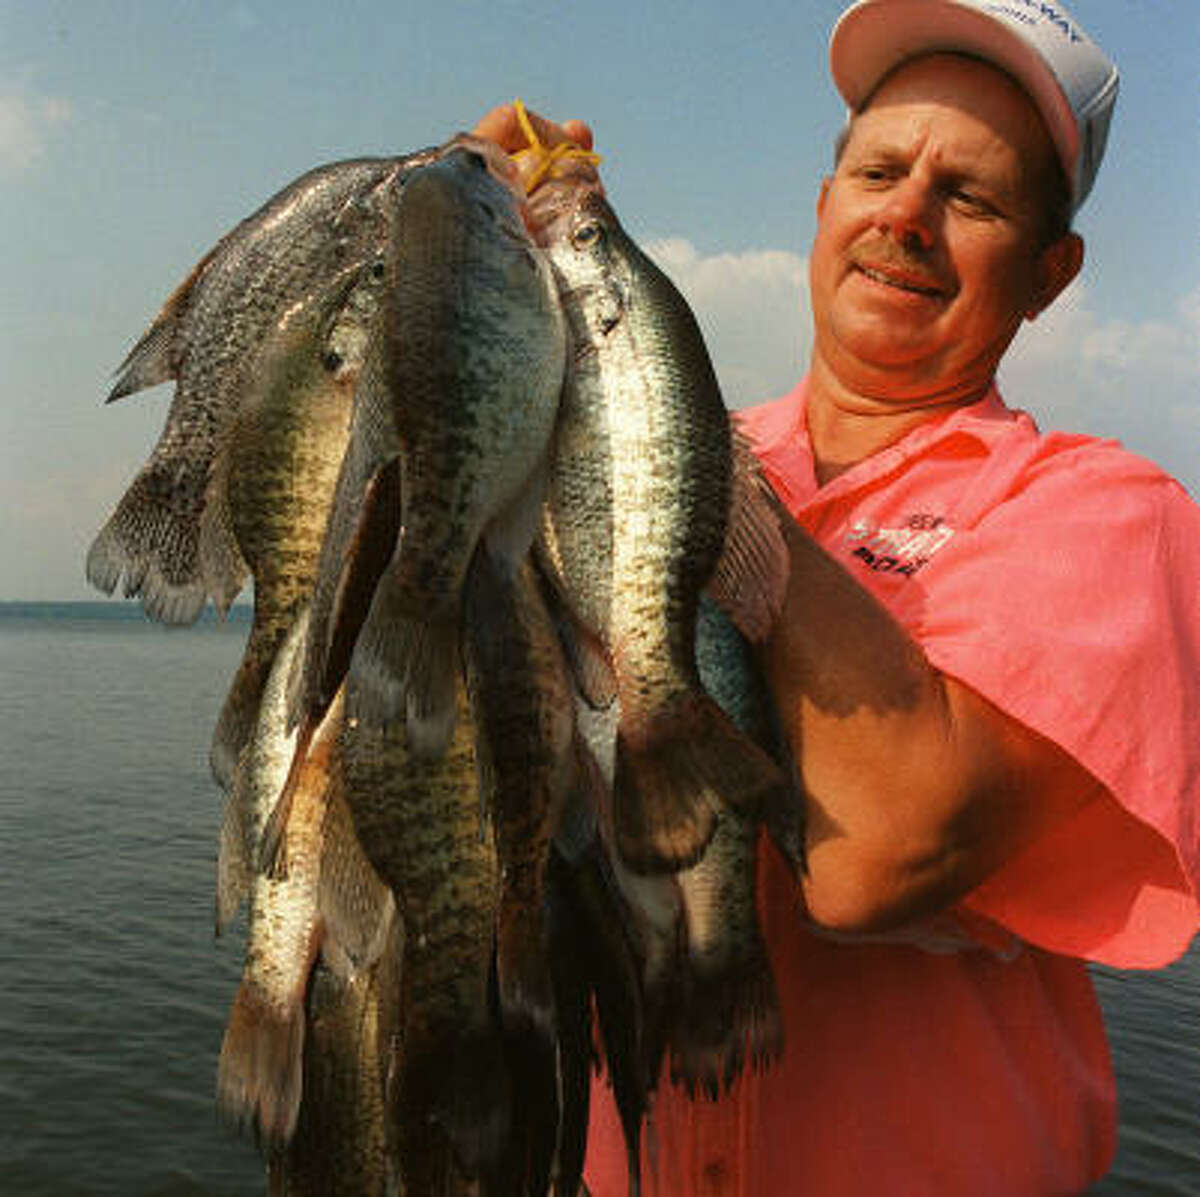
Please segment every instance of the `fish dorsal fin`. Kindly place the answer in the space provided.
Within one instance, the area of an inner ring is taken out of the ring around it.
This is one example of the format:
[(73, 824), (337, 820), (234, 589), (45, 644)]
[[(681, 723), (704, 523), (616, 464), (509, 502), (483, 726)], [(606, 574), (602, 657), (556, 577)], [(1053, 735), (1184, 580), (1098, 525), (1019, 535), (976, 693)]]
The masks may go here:
[(745, 437), (735, 429), (732, 435), (733, 460), (730, 516), (723, 551), (706, 590), (750, 641), (757, 643), (765, 640), (781, 610), (789, 576), (789, 554), (780, 523), (781, 515)]
[(179, 363), (175, 338), (181, 321), (190, 303), (193, 289), (223, 243), (219, 243), (205, 255), (171, 294), (150, 326), (118, 367), (116, 380), (106, 400), (107, 404), (176, 377)]

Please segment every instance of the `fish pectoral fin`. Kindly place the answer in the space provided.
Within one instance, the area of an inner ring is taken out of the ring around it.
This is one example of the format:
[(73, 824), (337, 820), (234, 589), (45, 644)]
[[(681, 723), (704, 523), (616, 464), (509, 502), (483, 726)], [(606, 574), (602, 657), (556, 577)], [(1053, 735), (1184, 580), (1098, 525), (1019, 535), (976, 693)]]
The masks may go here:
[(706, 695), (690, 693), (642, 723), (623, 718), (617, 734), (613, 795), (615, 831), (619, 853), (628, 866), (638, 872), (672, 871), (696, 863), (712, 837), (721, 806), (729, 806), (745, 814), (754, 813), (772, 789), (784, 783), (781, 772), (767, 754), (735, 726), (723, 710)]
[(312, 722), (308, 721), (300, 729), (289, 771), (277, 799), (264, 824), (259, 844), (257, 864), (260, 872), (276, 880), (287, 879), (286, 833), (297, 790), (301, 782), (310, 744), (315, 730)]
[(296, 689), (312, 709), (334, 694), (347, 674), (357, 640), (370, 613), (374, 598), (394, 553), (401, 523), (401, 469), (398, 457), (383, 464), (364, 487), (359, 518), (347, 545), (334, 557), (339, 573), (329, 602), (315, 612), (304, 664), (305, 675)]
[(758, 643), (766, 639), (782, 608), (790, 571), (790, 559), (780, 520), (790, 518), (773, 495), (743, 435), (733, 433), (732, 491), (729, 522), (723, 550), (706, 590), (750, 641)]
[(501, 563), (506, 563), (510, 573), (514, 573), (529, 551), (542, 520), (544, 499), (548, 489), (549, 459), (543, 456), (535, 465), (528, 478), (508, 503), (491, 520), (483, 533), (482, 540), (494, 558)]

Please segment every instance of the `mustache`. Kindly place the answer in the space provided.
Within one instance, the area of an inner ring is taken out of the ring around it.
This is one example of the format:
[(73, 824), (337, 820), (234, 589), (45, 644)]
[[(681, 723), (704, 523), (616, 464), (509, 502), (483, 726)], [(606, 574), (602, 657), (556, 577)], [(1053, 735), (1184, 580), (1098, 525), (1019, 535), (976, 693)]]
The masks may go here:
[(855, 266), (893, 275), (907, 283), (939, 292), (952, 292), (955, 288), (955, 284), (929, 255), (909, 248), (890, 240), (881, 240), (854, 247), (849, 256), (851, 263)]

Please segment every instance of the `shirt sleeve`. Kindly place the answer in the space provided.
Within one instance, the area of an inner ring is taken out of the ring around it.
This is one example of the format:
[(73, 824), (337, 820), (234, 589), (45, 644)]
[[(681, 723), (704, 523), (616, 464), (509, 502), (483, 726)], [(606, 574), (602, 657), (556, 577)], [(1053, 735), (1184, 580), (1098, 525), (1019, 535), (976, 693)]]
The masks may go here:
[(979, 513), (899, 595), (892, 609), (924, 648), (935, 667), (967, 684), (1001, 709), (1064, 748), (1097, 779), (1097, 798), (1009, 863), (963, 903), (1038, 946), (1118, 966), (1155, 968), (1181, 955), (1200, 925), (1196, 896), (1200, 889), (1196, 818), (1200, 787), (1200, 511), (1177, 482), (1115, 444), (1043, 437), (1025, 470), (1005, 473), (1002, 493), (988, 496)]

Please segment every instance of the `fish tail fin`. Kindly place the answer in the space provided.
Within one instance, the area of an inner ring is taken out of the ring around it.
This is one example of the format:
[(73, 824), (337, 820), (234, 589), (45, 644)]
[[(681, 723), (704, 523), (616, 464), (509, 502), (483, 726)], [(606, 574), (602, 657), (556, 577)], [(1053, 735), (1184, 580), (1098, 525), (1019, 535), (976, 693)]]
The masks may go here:
[(92, 542), (84, 567), (88, 582), (103, 593), (112, 595), (122, 581), (124, 598), (139, 598), (148, 617), (167, 624), (191, 624), (198, 618), (208, 596), (196, 565), (197, 528), (186, 518), (181, 518), (162, 497), (172, 486), (167, 468), (151, 461), (133, 481), (111, 517)]
[(448, 747), (456, 721), (456, 691), (459, 672), (457, 631), (453, 620), (420, 620), (398, 609), (386, 580), (379, 590), (356, 644), (351, 662), (354, 702), (350, 715), (375, 725), (386, 724), (405, 714), (410, 751), (424, 759), (439, 759)]
[(758, 1071), (767, 1067), (781, 1054), (783, 1043), (782, 1023), (774, 979), (763, 944), (759, 939), (740, 961), (737, 970), (685, 969), (681, 985), (679, 1017), (673, 1019), (670, 1048), (671, 1080), (694, 1096), (698, 1090), (715, 1101), (748, 1066)]
[[(429, 1138), (431, 1131), (442, 1140), (460, 1170), (469, 1177), (494, 1176), (502, 1166), (511, 1133), (514, 1097), (503, 1034), (497, 1021), (478, 1028), (445, 1030), (414, 1060), (404, 1059), (400, 1089), (400, 1156), (402, 1164), (423, 1167), (441, 1155)], [(422, 1185), (419, 1176), (405, 1175), (406, 1192), (438, 1191)]]
[(536, 1029), (530, 1028), (514, 1033), (506, 1031), (507, 1057), (514, 1094), (520, 1094), (520, 1100), (513, 1103), (513, 1121), (507, 1142), (505, 1155), (487, 1192), (549, 1194), (559, 1137), (561, 1104), (557, 1045), (553, 1037), (548, 1038)]
[(260, 1143), (271, 1150), (285, 1146), (291, 1138), (297, 1122), (302, 1091), (305, 1018), (301, 994), (282, 1011), (266, 1001), (255, 987), (243, 981), (234, 997), (218, 1062), (217, 1091), (219, 1112), (241, 1129), (253, 1128)]
[(502, 902), (496, 945), (496, 966), (501, 1010), (506, 1027), (529, 1028), (546, 1037), (552, 1037), (555, 1020), (553, 988), (547, 953), (547, 934), (541, 908), (532, 906), (526, 901)]
[(707, 695), (689, 693), (645, 722), (623, 719), (617, 735), (614, 782), (614, 817), (618, 847), (624, 861), (634, 870), (643, 872), (672, 871), (696, 863), (710, 840), (723, 804), (748, 814), (784, 779), (774, 761), (733, 724), (726, 713)]

